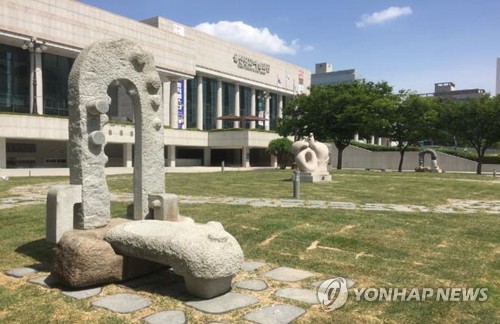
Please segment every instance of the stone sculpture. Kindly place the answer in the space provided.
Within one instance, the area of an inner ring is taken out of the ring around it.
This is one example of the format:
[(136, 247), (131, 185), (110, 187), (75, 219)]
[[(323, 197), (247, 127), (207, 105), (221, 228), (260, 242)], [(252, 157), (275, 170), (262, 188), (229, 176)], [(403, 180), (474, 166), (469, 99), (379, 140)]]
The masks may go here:
[(163, 157), (163, 114), (161, 107), (161, 82), (157, 72), (152, 55), (144, 51), (135, 43), (125, 40), (97, 42), (82, 51), (76, 60), (70, 73), (68, 94), (69, 108), (69, 150), (70, 184), (82, 186), (82, 202), (77, 211), (77, 228), (86, 229), (104, 226), (109, 222), (109, 193), (104, 172), (107, 157), (104, 153), (105, 139), (103, 128), (108, 121), (107, 114), (111, 101), (107, 94), (108, 86), (117, 83), (124, 86), (134, 105), (141, 109), (134, 109), (135, 129), (134, 200), (134, 219), (143, 219), (149, 217), (148, 194), (155, 193), (163, 193), (165, 189)]
[(237, 251), (241, 248), (235, 238), (225, 231), (222, 225), (217, 222), (210, 222), (206, 224), (197, 224), (188, 219), (180, 222), (175, 222), (151, 220), (128, 222), (115, 227), (108, 231), (104, 238), (120, 254), (143, 259), (170, 266), (176, 274), (183, 276), (189, 291), (199, 297), (209, 298), (215, 294), (219, 295), (227, 291), (226, 287), (231, 285), (232, 276), (239, 270), (240, 265), (243, 261), (243, 255), (239, 253), (226, 253), (225, 251)]
[[(58, 244), (53, 274), (63, 283), (73, 287), (82, 287), (123, 280), (154, 270), (160, 265), (168, 265), (185, 278), (188, 291), (198, 297), (209, 298), (226, 292), (231, 289), (231, 281), (243, 261), (243, 253), (237, 241), (225, 231), (220, 223), (197, 224), (188, 218), (180, 216), (175, 195), (165, 193), (163, 116), (163, 109), (160, 94), (161, 82), (154, 63), (153, 56), (131, 41), (122, 39), (99, 41), (84, 49), (75, 61), (69, 77), (69, 149), (70, 185), (52, 188), (47, 195), (47, 240)], [(111, 100), (107, 95), (108, 86), (117, 84), (123, 85), (134, 104), (135, 136), (133, 220), (120, 225), (110, 224), (110, 197), (105, 175), (106, 156), (104, 152), (107, 138), (103, 129), (108, 120), (107, 114)]]
[(315, 140), (313, 133), (310, 133), (309, 137), (298, 141), (292, 144), (292, 153), (294, 154), (297, 167), (301, 172), (300, 179), (303, 182), (318, 182), (331, 181), (331, 176), (329, 173), (327, 168), (329, 159), (329, 149), (325, 144)]
[[(419, 164), (415, 169), (416, 172), (432, 172), (441, 173), (443, 172), (439, 166), (438, 167), (437, 159), (437, 155), (435, 151), (431, 149), (425, 149), (421, 151), (420, 151), (418, 155), (419, 157)], [(431, 157), (431, 167), (425, 167), (425, 161), (424, 159), (426, 154), (429, 154)]]

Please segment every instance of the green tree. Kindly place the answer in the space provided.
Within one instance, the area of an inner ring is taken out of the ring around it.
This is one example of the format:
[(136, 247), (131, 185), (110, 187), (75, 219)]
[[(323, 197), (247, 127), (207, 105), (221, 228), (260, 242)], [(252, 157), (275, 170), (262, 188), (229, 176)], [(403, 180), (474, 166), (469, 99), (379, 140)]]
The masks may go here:
[(288, 104), (283, 111), (283, 119), (279, 122), (278, 130), (281, 136), (293, 135), (297, 137), (302, 137), (313, 133), (316, 139), (322, 141), (333, 141), (338, 150), (337, 170), (342, 168), (342, 157), (343, 151), (348, 145), (356, 133), (364, 134), (378, 130), (386, 123), (382, 117), (382, 112), (393, 99), (392, 88), (385, 82), (374, 83), (361, 80), (357, 80), (349, 83), (342, 83), (331, 85), (312, 86), (309, 95), (302, 95), (297, 97)]
[(407, 91), (401, 91), (395, 97), (397, 102), (386, 111), (386, 118), (388, 122), (382, 134), (391, 140), (397, 143), (397, 147), (400, 154), (400, 159), (397, 171), (401, 172), (405, 153), (409, 146), (417, 144), (418, 141), (431, 138), (436, 134), (435, 126), (438, 119), (438, 115), (435, 98), (429, 98), (414, 94)]
[(278, 164), (281, 169), (285, 169), (293, 160), (293, 155), (291, 151), (292, 146), (293, 142), (287, 138), (283, 137), (281, 138), (275, 139), (269, 142), (267, 150), (271, 154), (277, 156)]
[(481, 174), (484, 155), (487, 149), (491, 147), (500, 140), (500, 96), (494, 96), (486, 95), (478, 98), (470, 98), (462, 101), (448, 100), (442, 102), (443, 108), (440, 115), (441, 123), (446, 130), (458, 140), (465, 141), (475, 149), (478, 157), (476, 174)]

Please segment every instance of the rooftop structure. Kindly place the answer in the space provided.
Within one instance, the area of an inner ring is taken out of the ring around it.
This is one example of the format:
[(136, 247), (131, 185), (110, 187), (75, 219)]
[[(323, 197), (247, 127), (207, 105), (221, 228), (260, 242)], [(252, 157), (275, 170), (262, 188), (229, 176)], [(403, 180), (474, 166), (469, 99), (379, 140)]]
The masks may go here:
[(459, 100), (470, 98), (480, 97), (486, 94), (485, 89), (474, 88), (476, 89), (470, 89), (456, 90), (454, 82), (442, 82), (438, 83), (435, 83), (435, 89), (434, 93), (430, 93), (422, 94), (424, 96), (431, 96), (443, 98), (451, 98)]
[(356, 71), (357, 70), (353, 69), (334, 71), (332, 65), (328, 63), (317, 63), (315, 69), (315, 73), (311, 75), (311, 85), (322, 85), (335, 84), (343, 82), (350, 82), (360, 78), (356, 75)]

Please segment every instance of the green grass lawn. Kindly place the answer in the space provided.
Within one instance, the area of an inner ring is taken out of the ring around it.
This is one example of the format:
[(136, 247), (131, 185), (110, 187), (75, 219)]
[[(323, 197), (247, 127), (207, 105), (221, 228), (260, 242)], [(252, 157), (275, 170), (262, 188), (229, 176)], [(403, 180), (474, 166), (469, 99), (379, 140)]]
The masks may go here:
[[(500, 200), (500, 183), (490, 176), (479, 176), (471, 174), (450, 174), (418, 173), (410, 172), (406, 173), (362, 171), (340, 171), (334, 170), (332, 174), (332, 183), (301, 183), (301, 199), (340, 201), (359, 203), (383, 203), (434, 206), (446, 203), (447, 199), (463, 199)], [(279, 198), (284, 199), (293, 197), (291, 177), (293, 173), (289, 170), (272, 171), (238, 172), (187, 174), (178, 174), (174, 173), (166, 175), (166, 191), (180, 195), (214, 196), (223, 197)], [(117, 176), (109, 178), (108, 182), (111, 190), (117, 192), (132, 192), (133, 183), (130, 176)]]
[[(203, 223), (212, 220), (220, 221), (239, 241), (247, 259), (309, 270), (326, 279), (341, 276), (354, 280), (357, 287), (437, 288), (442, 287), (488, 287), (488, 300), (484, 302), (379, 302), (355, 301), (352, 293), (345, 306), (328, 314), (316, 306), (310, 307), (308, 313), (299, 322), (443, 322), (499, 322), (500, 308), (500, 228), (499, 215), (483, 213), (464, 214), (411, 213), (295, 208), (255, 208), (244, 206), (210, 204), (200, 205), (180, 204), (181, 213)], [(139, 320), (135, 315), (113, 315), (103, 310), (90, 307), (88, 302), (74, 300), (61, 296), (52, 290), (44, 290), (20, 280), (7, 277), (2, 272), (12, 268), (40, 263), (43, 271), (50, 271), (53, 245), (45, 242), (45, 205), (39, 204), (0, 210), (0, 323), (67, 322), (88, 322), (119, 323)], [(377, 202), (435, 206), (452, 199), (500, 200), (500, 184), (491, 177), (459, 174), (384, 173), (363, 171), (334, 171), (331, 184), (302, 184), (302, 198), (364, 203)], [(278, 198), (292, 198), (291, 171), (260, 171), (256, 172), (233, 172), (206, 174), (168, 174), (166, 179), (167, 191), (183, 195)], [(19, 185), (64, 181), (64, 179), (15, 178), (7, 182), (0, 182), (0, 199), (8, 196), (8, 190)], [(115, 176), (108, 179), (111, 190), (117, 192), (131, 192), (132, 185), (131, 176)], [(127, 203), (112, 203), (113, 216), (121, 216)], [(179, 305), (178, 301), (152, 296), (156, 303)], [(188, 316), (193, 322), (213, 320), (213, 317), (197, 318), (187, 309)], [(237, 320), (229, 314), (225, 321)], [(312, 279), (301, 284), (306, 288)], [(106, 289), (118, 289), (113, 284)], [(275, 297), (277, 303), (286, 301)]]

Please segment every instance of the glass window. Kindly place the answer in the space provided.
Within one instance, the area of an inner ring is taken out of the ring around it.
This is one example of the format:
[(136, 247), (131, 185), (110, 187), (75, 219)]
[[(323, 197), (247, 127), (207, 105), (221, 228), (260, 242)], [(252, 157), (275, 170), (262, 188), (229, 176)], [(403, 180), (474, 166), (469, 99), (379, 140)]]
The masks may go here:
[(42, 56), (43, 84), (44, 110), (44, 114), (51, 115), (59, 115), (68, 116), (68, 102), (67, 98), (68, 94), (68, 77), (74, 61), (73, 59), (52, 54), (44, 53)]
[(204, 118), (203, 129), (205, 130), (216, 129), (217, 113), (217, 81), (213, 79), (203, 78), (203, 90)]
[[(252, 92), (250, 88), (242, 86), (239, 87), (240, 95), (240, 116), (246, 116), (250, 115), (251, 109), (251, 92)], [(240, 126), (242, 128), (249, 128), (250, 126), (250, 122), (248, 121), (243, 121)]]
[(266, 122), (270, 123), (270, 130), (272, 130), (276, 129), (277, 125), (278, 107), (278, 95), (275, 93), (271, 93), (270, 96), (270, 111), (269, 116), (265, 117), (269, 119)]
[(196, 112), (197, 106), (197, 79), (188, 79), (186, 83), (187, 84), (186, 91), (186, 117), (187, 128), (196, 128), (197, 124), (197, 116)]
[(30, 53), (26, 50), (6, 45), (0, 44), (0, 111), (16, 112), (23, 113), (30, 113)]
[[(222, 115), (225, 115), (234, 114), (235, 94), (235, 87), (234, 85), (229, 83), (223, 82), (222, 87), (222, 93), (223, 101), (222, 106), (223, 112), (222, 110)], [(235, 122), (231, 121), (224, 120), (223, 123), (223, 128), (233, 128)]]

